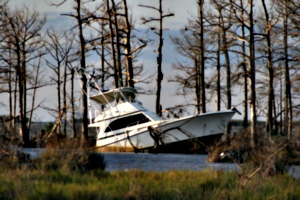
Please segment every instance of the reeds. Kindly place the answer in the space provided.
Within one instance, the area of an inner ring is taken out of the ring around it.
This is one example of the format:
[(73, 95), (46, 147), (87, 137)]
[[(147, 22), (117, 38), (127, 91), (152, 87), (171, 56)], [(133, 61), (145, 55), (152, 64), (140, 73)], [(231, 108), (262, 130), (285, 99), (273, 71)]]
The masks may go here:
[(49, 149), (43, 153), (40, 158), (36, 159), (32, 164), (32, 166), (39, 170), (46, 171), (55, 171), (60, 170), (66, 172), (76, 172), (85, 173), (90, 171), (99, 170), (104, 170), (106, 164), (104, 160), (104, 156), (100, 153), (92, 152), (81, 150), (53, 149)]
[[(119, 171), (109, 173), (105, 171), (105, 157), (101, 154), (87, 151), (70, 149), (47, 149), (37, 160), (29, 160), (25, 155), (20, 156), (4, 155), (0, 161), (0, 199), (32, 200), (37, 199), (53, 199), (57, 200), (72, 199), (170, 199), (249, 199), (300, 199), (300, 180), (291, 176), (284, 170), (287, 164), (286, 161), (287, 154), (291, 157), (295, 156), (293, 150), (283, 151), (277, 147), (285, 147), (281, 145), (269, 145), (268, 148), (256, 149), (256, 157), (248, 158), (248, 163), (244, 164), (240, 172), (216, 170), (209, 169), (202, 171), (182, 171), (148, 172), (139, 170)], [(259, 173), (252, 173), (260, 167)], [(276, 173), (269, 175), (273, 168)]]
[(230, 171), (217, 171), (213, 170), (197, 171), (169, 171), (160, 173), (156, 172), (148, 172), (137, 170), (133, 170), (125, 172), (100, 173), (96, 174), (95, 173), (65, 172), (60, 170), (56, 171), (48, 171), (32, 170), (24, 173), (23, 169), (0, 174), (0, 199), (20, 199), (24, 200), (41, 199), (54, 199), (58, 200), (63, 199), (252, 199), (299, 199), (300, 193), (298, 189), (300, 185), (300, 181), (286, 174), (271, 177), (267, 178), (262, 181), (259, 176), (255, 176), (252, 181), (243, 188), (240, 186), (240, 179), (237, 173)]

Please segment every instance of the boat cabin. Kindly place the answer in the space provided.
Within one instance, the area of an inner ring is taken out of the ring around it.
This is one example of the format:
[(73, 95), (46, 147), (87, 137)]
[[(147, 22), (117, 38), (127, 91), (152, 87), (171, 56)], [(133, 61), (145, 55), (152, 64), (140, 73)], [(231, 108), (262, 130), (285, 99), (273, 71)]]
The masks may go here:
[(90, 99), (96, 102), (100, 105), (106, 107), (104, 108), (102, 107), (100, 114), (94, 119), (94, 123), (89, 125), (89, 127), (99, 127), (105, 133), (118, 130), (129, 127), (136, 126), (153, 121), (161, 120), (157, 115), (145, 109), (139, 101), (137, 101), (135, 97), (136, 89), (131, 87), (124, 87), (105, 92), (90, 97)]

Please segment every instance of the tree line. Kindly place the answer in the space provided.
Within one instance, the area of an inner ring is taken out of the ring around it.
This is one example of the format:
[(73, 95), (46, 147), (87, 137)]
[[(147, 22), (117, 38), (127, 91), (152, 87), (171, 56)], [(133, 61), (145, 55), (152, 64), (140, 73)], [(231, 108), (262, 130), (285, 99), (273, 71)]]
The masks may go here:
[[(148, 29), (156, 34), (157, 38), (142, 37), (132, 18), (132, 11), (128, 7), (126, 0), (112, 0), (92, 1), (72, 0), (74, 6), (70, 13), (62, 13), (62, 16), (72, 18), (74, 26), (61, 31), (54, 27), (44, 28), (47, 19), (25, 5), (12, 9), (8, 1), (2, 0), (0, 4), (0, 52), (0, 92), (8, 94), (7, 106), (10, 114), (6, 120), (9, 127), (10, 135), (17, 134), (21, 144), (29, 145), (29, 132), (35, 110), (41, 107), (48, 110), (58, 120), (53, 133), (67, 134), (67, 123), (72, 124), (72, 135), (76, 137), (82, 135), (82, 143), (88, 139), (88, 103), (87, 98), (88, 86), (99, 87), (103, 90), (110, 87), (136, 87), (135, 79), (145, 83), (150, 80), (143, 72), (143, 67), (138, 61), (138, 56), (151, 40), (157, 40), (156, 97), (155, 112), (160, 115), (162, 110), (160, 103), (163, 75), (162, 70), (164, 33), (166, 29), (163, 22), (177, 13), (165, 12), (168, 8), (163, 8), (163, 0), (157, 0), (157, 6), (139, 5), (139, 9), (156, 11), (154, 16), (148, 18), (141, 16), (142, 23), (148, 25)], [(291, 0), (272, 0), (267, 2), (263, 0), (195, 0), (198, 10), (188, 17), (188, 22), (180, 31), (180, 35), (171, 37), (179, 56), (173, 67), (175, 73), (167, 81), (178, 83), (177, 95), (192, 96), (190, 103), (195, 106), (197, 113), (207, 113), (207, 105), (215, 102), (216, 110), (221, 110), (222, 104), (229, 110), (233, 105), (233, 99), (237, 95), (243, 94), (243, 124), (246, 129), (250, 123), (251, 144), (254, 148), (259, 134), (257, 128), (257, 116), (266, 117), (264, 137), (270, 138), (272, 134), (284, 134), (291, 138), (293, 130), (293, 121), (297, 115), (297, 85), (300, 79), (298, 74), (299, 54), (298, 44), (299, 40), (299, 2)], [(36, 102), (37, 91), (46, 86), (57, 87), (57, 108), (47, 107), (44, 102)], [(81, 83), (81, 97), (77, 98), (74, 83), (79, 76)], [(77, 113), (81, 113), (82, 130), (78, 132), (76, 125)], [(49, 4), (58, 7), (71, 0), (60, 0)], [(100, 61), (96, 63), (89, 62), (89, 58), (97, 55)], [(14, 130), (16, 120), (20, 121), (20, 130)], [(78, 98), (81, 102), (81, 111), (78, 110)], [(44, 72), (51, 71), (49, 76)], [(97, 84), (91, 80), (97, 80)]]
[[(179, 71), (170, 81), (179, 83), (180, 87), (178, 94), (185, 95), (193, 91), (195, 102), (198, 112), (206, 112), (206, 104), (215, 98), (216, 110), (220, 110), (222, 102), (229, 110), (232, 106), (232, 99), (240, 93), (235, 92), (241, 89), (243, 96), (243, 123), (245, 129), (250, 122), (250, 146), (255, 147), (258, 137), (271, 138), (271, 134), (283, 134), (291, 138), (293, 131), (293, 118), (297, 116), (297, 87), (299, 79), (298, 71), (299, 61), (298, 57), (299, 53), (299, 33), (299, 1), (288, 1), (242, 0), (236, 1), (228, 0), (224, 1), (216, 0), (205, 1), (197, 0), (198, 13), (191, 18), (188, 23), (181, 31), (181, 37), (171, 37), (179, 52), (185, 59), (175, 64), (173, 68)], [(265, 130), (259, 134), (257, 127), (257, 119), (259, 115), (265, 117)], [(247, 118), (250, 111), (250, 119)]]

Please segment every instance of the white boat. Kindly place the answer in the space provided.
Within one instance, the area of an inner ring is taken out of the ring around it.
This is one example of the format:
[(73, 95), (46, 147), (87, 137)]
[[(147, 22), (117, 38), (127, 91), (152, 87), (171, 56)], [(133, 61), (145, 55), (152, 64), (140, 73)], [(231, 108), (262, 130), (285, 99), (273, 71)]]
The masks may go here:
[(131, 87), (124, 87), (91, 96), (90, 99), (97, 103), (99, 107), (99, 113), (88, 127), (97, 128), (96, 148), (101, 151), (128, 152), (148, 151), (160, 149), (163, 152), (171, 152), (182, 153), (190, 151), (193, 148), (205, 147), (215, 139), (220, 137), (223, 133), (229, 121), (235, 113), (233, 110), (212, 112), (186, 117), (170, 119), (162, 119), (156, 114), (146, 109), (142, 105), (135, 97), (136, 89)]

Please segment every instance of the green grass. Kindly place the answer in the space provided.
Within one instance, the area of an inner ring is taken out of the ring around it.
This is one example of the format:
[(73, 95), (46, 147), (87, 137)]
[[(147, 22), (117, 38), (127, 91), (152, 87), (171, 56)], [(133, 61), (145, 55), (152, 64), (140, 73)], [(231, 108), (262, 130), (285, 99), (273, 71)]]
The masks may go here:
[(70, 199), (172, 199), (252, 199), (300, 199), (300, 192), (298, 189), (300, 186), (300, 180), (295, 179), (287, 174), (278, 175), (262, 179), (258, 176), (254, 177), (245, 187), (241, 187), (241, 180), (237, 172), (208, 170), (202, 171), (184, 171), (148, 172), (135, 170), (124, 172), (117, 172), (93, 171), (84, 174), (78, 171), (53, 170), (49, 171), (39, 170), (35, 169), (31, 170), (25, 168), (20, 169), (0, 171), (0, 199), (8, 199), (28, 200), (41, 199), (48, 200), (53, 199), (57, 200)]
[(81, 151), (75, 150), (71, 151), (65, 150), (48, 150), (39, 159), (31, 161), (26, 160), (13, 156), (0, 160), (0, 199), (11, 200), (46, 200), (83, 199), (87, 200), (104, 199), (192, 199), (230, 199), (234, 200), (277, 199), (283, 200), (300, 199), (300, 180), (296, 179), (292, 177), (284, 171), (279, 171), (267, 177), (264, 171), (257, 173), (249, 179), (250, 175), (257, 166), (249, 164), (243, 166), (244, 169), (239, 173), (231, 171), (220, 171), (208, 169), (203, 171), (178, 171), (154, 172), (148, 172), (137, 170), (109, 172), (104, 171), (105, 165), (105, 160), (101, 154), (96, 154), (92, 152)]

